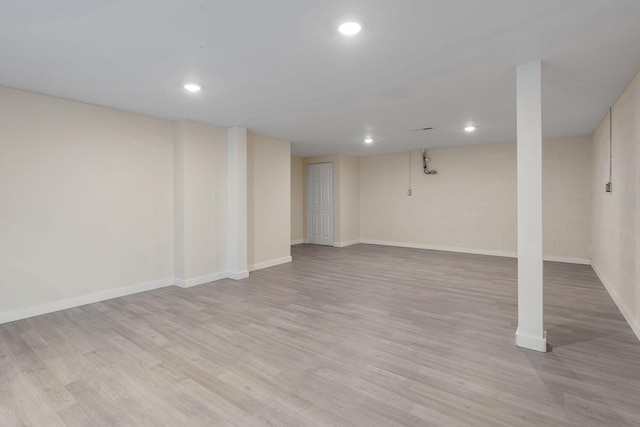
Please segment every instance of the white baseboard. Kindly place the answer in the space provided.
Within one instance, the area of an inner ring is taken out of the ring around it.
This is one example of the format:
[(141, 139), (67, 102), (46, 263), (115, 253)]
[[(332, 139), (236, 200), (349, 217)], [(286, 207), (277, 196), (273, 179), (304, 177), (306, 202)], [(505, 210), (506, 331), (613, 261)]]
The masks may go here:
[(526, 335), (519, 334), (519, 327), (516, 331), (516, 346), (540, 352), (547, 352), (547, 345), (546, 332), (545, 330), (543, 338), (534, 337)]
[(546, 255), (542, 257), (546, 261), (575, 264), (586, 265), (591, 265), (591, 259), (575, 258), (565, 257), (549, 255)]
[(334, 243), (333, 246), (339, 248), (341, 248), (350, 246), (361, 243), (360, 240), (353, 240), (351, 241)]
[[(406, 242), (397, 242), (362, 239), (358, 243), (398, 247), (433, 250), (451, 252), (464, 253), (502, 257), (517, 258), (517, 252), (503, 251), (499, 251), (479, 249), (466, 248), (421, 244)], [(542, 258), (547, 261), (587, 265), (591, 265), (591, 261), (588, 259), (564, 257), (550, 255), (546, 255)]]
[(221, 272), (219, 273), (215, 273), (195, 278), (185, 280), (176, 278), (174, 281), (174, 285), (183, 288), (187, 288), (215, 281), (222, 279), (227, 278), (227, 272)]
[(433, 245), (404, 242), (381, 241), (379, 240), (361, 239), (359, 243), (370, 244), (387, 246), (402, 247), (420, 249), (424, 249), (442, 251), (474, 254), (496, 256), (516, 258), (517, 256), (516, 252), (497, 251), (476, 249), (453, 247)]
[(67, 309), (94, 303), (120, 297), (174, 285), (174, 278), (150, 282), (103, 291), (81, 296), (66, 299), (2, 313), (0, 313), (0, 324), (6, 323), (27, 318)]
[(259, 263), (252, 265), (249, 266), (249, 272), (250, 272), (283, 264), (287, 263), (292, 262), (292, 257), (290, 256), (272, 260)]
[(249, 272), (250, 271), (246, 270), (245, 271), (235, 272), (227, 272), (227, 278), (235, 280), (239, 280), (250, 277), (249, 276)]
[(297, 245), (305, 243), (303, 239), (299, 239), (297, 240), (293, 240), (291, 241), (291, 245)]
[(640, 319), (635, 319), (631, 312), (627, 308), (622, 302), (622, 298), (616, 293), (611, 285), (607, 281), (604, 276), (600, 271), (595, 264), (592, 264), (592, 268), (600, 280), (627, 322), (639, 340), (640, 340)]

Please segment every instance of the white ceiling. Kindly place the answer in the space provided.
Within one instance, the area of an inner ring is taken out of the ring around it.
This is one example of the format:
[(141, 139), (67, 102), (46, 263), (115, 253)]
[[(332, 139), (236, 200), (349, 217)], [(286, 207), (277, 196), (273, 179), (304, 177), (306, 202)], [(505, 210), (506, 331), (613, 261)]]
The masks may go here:
[[(367, 155), (448, 146), (472, 145), (515, 140), (515, 66), (540, 59), (544, 62), (544, 137), (590, 135), (640, 65), (640, 0), (261, 0), (196, 1), (192, 0), (0, 0), (0, 85), (33, 91), (168, 119), (190, 119), (227, 127), (239, 124), (257, 132), (293, 141), (292, 153), (303, 156), (336, 153)], [(338, 24), (351, 16), (366, 22), (361, 34), (348, 39), (336, 32)], [(188, 94), (181, 86), (188, 81), (200, 82), (204, 89), (198, 94)], [(474, 134), (467, 134), (461, 129), (470, 122), (479, 128)], [(427, 125), (435, 128), (430, 133), (411, 131)], [(371, 146), (361, 143), (368, 134), (376, 140)]]

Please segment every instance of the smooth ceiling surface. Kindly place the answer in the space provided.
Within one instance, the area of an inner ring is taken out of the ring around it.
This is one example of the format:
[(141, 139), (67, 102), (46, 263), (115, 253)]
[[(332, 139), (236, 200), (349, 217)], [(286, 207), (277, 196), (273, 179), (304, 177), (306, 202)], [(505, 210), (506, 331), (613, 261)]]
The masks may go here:
[[(170, 0), (0, 0), (0, 85), (106, 106), (168, 119), (190, 119), (222, 126), (247, 126), (249, 130), (293, 141), (293, 153), (304, 156), (334, 153), (368, 155), (435, 147), (505, 142), (515, 140), (515, 66), (539, 59), (544, 62), (544, 137), (590, 134), (640, 65), (640, 1), (632, 0), (387, 0), (256, 0), (210, 1)], [(353, 16), (366, 24), (361, 34), (347, 39), (336, 31), (339, 23)], [(188, 81), (200, 82), (204, 89), (198, 94), (188, 94), (181, 86)], [(461, 129), (470, 122), (479, 128), (474, 134), (467, 134)], [(427, 133), (411, 132), (427, 125), (435, 128)], [(368, 146), (361, 141), (369, 134), (376, 142)]]

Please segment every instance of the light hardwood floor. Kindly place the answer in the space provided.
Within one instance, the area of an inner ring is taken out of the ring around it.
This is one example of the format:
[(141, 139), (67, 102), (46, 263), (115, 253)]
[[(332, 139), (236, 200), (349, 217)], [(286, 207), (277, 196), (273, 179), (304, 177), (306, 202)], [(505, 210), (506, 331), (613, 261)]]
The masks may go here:
[(293, 247), (293, 263), (251, 273), (251, 278), (240, 281), (224, 280), (188, 289), (171, 287), (76, 308), (0, 326), (0, 425), (5, 426), (351, 426), (590, 426), (595, 425), (640, 426), (640, 344), (589, 266), (545, 263), (545, 322), (552, 351), (546, 355), (514, 347), (516, 323), (516, 259), (364, 245), (341, 249), (304, 245)]

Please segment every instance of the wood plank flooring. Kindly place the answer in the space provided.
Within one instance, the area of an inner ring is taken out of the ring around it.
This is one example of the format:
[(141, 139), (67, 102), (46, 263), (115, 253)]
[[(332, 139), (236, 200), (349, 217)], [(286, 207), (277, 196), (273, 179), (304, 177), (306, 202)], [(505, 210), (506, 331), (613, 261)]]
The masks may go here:
[(0, 426), (11, 426), (581, 426), (640, 426), (640, 344), (589, 266), (545, 263), (545, 321), (552, 353), (542, 354), (514, 347), (516, 323), (516, 259), (366, 245), (338, 248), (303, 245), (293, 247), (293, 263), (251, 273), (251, 278), (240, 281), (224, 280), (188, 289), (166, 288), (0, 325)]

